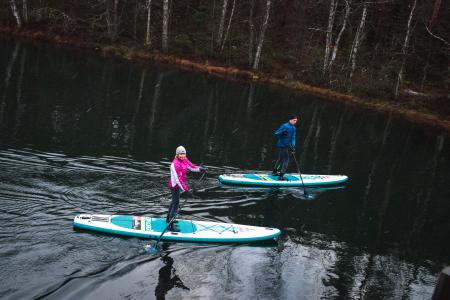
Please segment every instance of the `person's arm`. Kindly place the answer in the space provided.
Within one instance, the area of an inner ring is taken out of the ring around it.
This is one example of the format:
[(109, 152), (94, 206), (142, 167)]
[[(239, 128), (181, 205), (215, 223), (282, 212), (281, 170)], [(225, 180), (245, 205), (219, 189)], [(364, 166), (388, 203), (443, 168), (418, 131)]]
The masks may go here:
[(285, 124), (282, 125), (276, 130), (274, 134), (278, 137), (283, 135), (283, 134), (287, 133), (287, 127), (286, 129)]
[(171, 172), (171, 177), (172, 183), (175, 183), (180, 189), (180, 190), (182, 193), (188, 190), (188, 188), (184, 182), (183, 182), (179, 179), (177, 171), (174, 163), (172, 163), (170, 168)]
[(197, 166), (193, 164), (186, 158), (187, 163), (188, 167), (188, 170), (194, 172), (201, 172), (201, 166)]

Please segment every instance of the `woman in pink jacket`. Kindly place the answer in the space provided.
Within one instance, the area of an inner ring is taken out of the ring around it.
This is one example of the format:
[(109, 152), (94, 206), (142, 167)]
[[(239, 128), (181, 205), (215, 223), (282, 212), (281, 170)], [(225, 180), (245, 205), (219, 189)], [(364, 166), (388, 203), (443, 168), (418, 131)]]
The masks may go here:
[[(192, 194), (189, 190), (186, 184), (186, 175), (187, 171), (200, 172), (204, 172), (206, 171), (203, 167), (192, 164), (186, 156), (186, 150), (183, 146), (179, 146), (176, 150), (176, 154), (174, 158), (170, 167), (171, 174), (169, 182), (169, 188), (171, 191), (172, 196), (172, 200), (167, 214), (166, 221), (168, 223), (175, 217), (178, 212), (179, 206), (179, 200), (181, 193), (187, 197), (192, 196)], [(173, 221), (168, 228), (171, 231), (176, 231), (172, 224), (177, 222)]]

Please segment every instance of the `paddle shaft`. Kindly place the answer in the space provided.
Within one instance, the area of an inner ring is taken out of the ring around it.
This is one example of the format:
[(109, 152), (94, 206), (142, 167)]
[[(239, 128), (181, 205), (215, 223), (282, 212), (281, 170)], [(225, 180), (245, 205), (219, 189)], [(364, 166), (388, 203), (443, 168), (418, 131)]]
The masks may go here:
[[(188, 198), (186, 198), (180, 206), (175, 214), (166, 226), (161, 234), (158, 239), (154, 247), (152, 247), (156, 249), (156, 248), (160, 241), (162, 237), (170, 226), (175, 220), (178, 214), (181, 209), (186, 203)], [(195, 185), (196, 187), (205, 176), (206, 172), (204, 172), (198, 180)], [(194, 186), (193, 190), (195, 191), (196, 189)]]
[(300, 170), (299, 164), (298, 163), (294, 152), (291, 152), (292, 155), (296, 164), (300, 179), (301, 179), (302, 184), (305, 196), (307, 196), (306, 188), (305, 187), (302, 177)]

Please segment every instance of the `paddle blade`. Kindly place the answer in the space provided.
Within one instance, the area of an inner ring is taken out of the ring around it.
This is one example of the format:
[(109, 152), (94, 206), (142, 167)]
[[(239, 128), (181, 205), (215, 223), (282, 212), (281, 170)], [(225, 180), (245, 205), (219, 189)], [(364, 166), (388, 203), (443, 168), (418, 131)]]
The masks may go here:
[(159, 252), (160, 250), (160, 245), (157, 241), (153, 242), (145, 246), (146, 251), (150, 254), (155, 254)]
[(313, 200), (314, 199), (313, 195), (307, 193), (305, 189), (304, 194), (305, 198), (308, 200)]

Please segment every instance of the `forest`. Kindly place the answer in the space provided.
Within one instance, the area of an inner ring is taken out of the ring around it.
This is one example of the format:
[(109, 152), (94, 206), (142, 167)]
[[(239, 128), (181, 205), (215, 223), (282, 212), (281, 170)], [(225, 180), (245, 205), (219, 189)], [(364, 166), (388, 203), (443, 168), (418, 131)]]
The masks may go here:
[(283, 80), (295, 80), (324, 88), (371, 99), (383, 99), (397, 104), (413, 105), (416, 109), (435, 112), (444, 117), (450, 115), (448, 100), (449, 70), (450, 2), (438, 0), (427, 1), (415, 0), (378, 0), (370, 1), (352, 0), (300, 1), (278, 0), (214, 0), (210, 1), (192, 0), (179, 1), (163, 0), (73, 0), (69, 1), (29, 0), (11, 0), (0, 3), (0, 16), (2, 31), (12, 33), (27, 30), (113, 46), (139, 47), (151, 53), (172, 55), (211, 65), (226, 66), (268, 74)]

